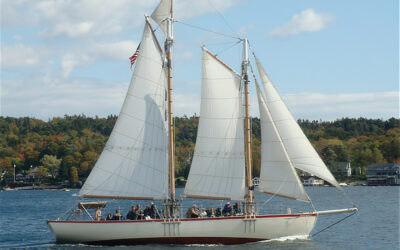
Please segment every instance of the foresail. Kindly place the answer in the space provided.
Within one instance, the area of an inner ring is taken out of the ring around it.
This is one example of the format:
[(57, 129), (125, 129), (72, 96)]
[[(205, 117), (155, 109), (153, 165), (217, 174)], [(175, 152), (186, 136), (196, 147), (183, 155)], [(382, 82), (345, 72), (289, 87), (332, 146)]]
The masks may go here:
[(172, 0), (161, 0), (159, 4), (152, 14), (151, 17), (160, 27), (163, 30), (164, 34), (167, 34), (167, 24), (166, 19), (169, 17), (171, 17), (171, 14)]
[(161, 52), (157, 46), (149, 26), (146, 23), (136, 64), (125, 100), (116, 123), (103, 151), (80, 192), (79, 196), (90, 197), (107, 197), (141, 199), (164, 199), (168, 197), (167, 167), (168, 151), (167, 129), (165, 113), (165, 106), (166, 79)]
[(259, 191), (283, 197), (309, 202), (309, 198), (305, 191), (287, 154), (285, 148), (276, 128), (268, 109), (263, 96), (263, 95), (256, 81), (256, 85), (258, 98), (260, 114), (261, 140), (262, 141), (261, 148), (261, 167), (260, 174)]
[(244, 200), (245, 190), (245, 167), (243, 122), (240, 79), (230, 68), (205, 49), (203, 47), (202, 60), (202, 79), (201, 102), (200, 118), (195, 149), (191, 167), (184, 193), (188, 197), (215, 199), (238, 200)]
[(264, 69), (257, 59), (256, 60), (257, 66), (264, 90), (266, 105), (269, 111), (290, 159), (294, 167), (319, 177), (337, 187), (340, 188), (336, 180), (317, 153), (293, 117), (280, 96), (273, 85)]

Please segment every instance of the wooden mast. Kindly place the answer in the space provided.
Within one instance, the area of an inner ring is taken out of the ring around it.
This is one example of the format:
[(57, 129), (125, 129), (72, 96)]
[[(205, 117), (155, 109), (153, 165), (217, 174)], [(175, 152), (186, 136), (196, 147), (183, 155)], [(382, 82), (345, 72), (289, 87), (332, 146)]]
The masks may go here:
[(171, 0), (171, 11), (170, 9), (171, 16), (167, 20), (167, 37), (165, 43), (166, 56), (167, 60), (168, 76), (168, 118), (169, 126), (168, 124), (169, 136), (169, 175), (170, 197), (171, 201), (175, 201), (175, 175), (174, 173), (175, 169), (174, 134), (173, 106), (172, 91), (172, 66), (171, 62), (172, 56), (171, 50), (173, 42), (173, 0)]
[(246, 201), (250, 204), (246, 210), (246, 214), (251, 214), (252, 212), (253, 195), (252, 192), (253, 187), (252, 186), (252, 168), (251, 145), (251, 140), (250, 119), (249, 96), (249, 91), (248, 84), (249, 86), (248, 73), (248, 66), (249, 62), (248, 53), (248, 42), (246, 38), (243, 41), (243, 54), (242, 71), (242, 75), (244, 83), (245, 107), (245, 117), (244, 121), (245, 133), (245, 157), (246, 173), (247, 193), (247, 197)]

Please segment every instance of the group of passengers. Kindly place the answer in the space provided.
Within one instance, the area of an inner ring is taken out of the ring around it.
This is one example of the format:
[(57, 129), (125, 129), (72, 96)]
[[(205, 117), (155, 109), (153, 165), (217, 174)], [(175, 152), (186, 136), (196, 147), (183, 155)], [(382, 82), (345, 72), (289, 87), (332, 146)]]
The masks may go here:
[(201, 208), (201, 210), (198, 209), (195, 204), (191, 207), (189, 207), (186, 213), (186, 218), (199, 218), (214, 217), (229, 216), (233, 216), (242, 215), (242, 212), (239, 206), (239, 203), (236, 202), (232, 208), (229, 202), (227, 204), (226, 203), (224, 207), (221, 211), (221, 207), (217, 207), (214, 212), (213, 208), (206, 208), (208, 209)]
[(141, 209), (141, 205), (137, 203), (136, 207), (132, 206), (130, 211), (127, 214), (125, 218), (121, 213), (119, 209), (118, 208), (112, 216), (109, 212), (105, 220), (125, 220), (123, 219), (130, 220), (140, 220), (159, 219), (160, 215), (154, 203), (151, 203), (151, 206), (146, 206), (144, 210)]

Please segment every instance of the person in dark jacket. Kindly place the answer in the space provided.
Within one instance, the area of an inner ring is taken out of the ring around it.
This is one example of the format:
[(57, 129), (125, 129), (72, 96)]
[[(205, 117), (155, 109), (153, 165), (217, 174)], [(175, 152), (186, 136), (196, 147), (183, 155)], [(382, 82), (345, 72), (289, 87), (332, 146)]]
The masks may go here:
[(121, 215), (123, 214), (121, 214), (119, 209), (118, 208), (115, 212), (115, 213), (112, 218), (112, 220), (121, 220), (123, 216)]
[(219, 206), (217, 209), (216, 207), (215, 216), (216, 217), (220, 217), (222, 214), (221, 209)]
[(151, 216), (150, 215), (151, 211), (150, 206), (146, 206), (144, 211), (143, 212), (145, 220), (146, 219), (150, 218)]
[(224, 206), (222, 213), (223, 213), (223, 216), (232, 216), (233, 214), (232, 208), (229, 202)]
[(243, 212), (241, 212), (241, 207), (240, 209), (239, 204), (237, 201), (233, 207), (234, 216), (235, 215), (239, 215)]
[(108, 213), (106, 219), (107, 220), (112, 220), (112, 216), (111, 213)]
[(135, 220), (137, 219), (137, 215), (135, 210), (135, 206), (132, 206), (131, 210), (130, 210), (126, 216), (126, 219), (129, 220)]
[(150, 212), (150, 217), (154, 219), (156, 218), (160, 218), (159, 214), (155, 205), (153, 204), (155, 203), (151, 203)]

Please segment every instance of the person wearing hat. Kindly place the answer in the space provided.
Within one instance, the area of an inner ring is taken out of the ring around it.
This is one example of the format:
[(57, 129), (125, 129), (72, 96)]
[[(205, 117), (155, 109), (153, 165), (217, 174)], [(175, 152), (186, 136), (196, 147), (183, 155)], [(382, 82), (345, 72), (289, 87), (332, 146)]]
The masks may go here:
[(224, 206), (224, 207), (222, 212), (223, 216), (231, 216), (233, 215), (233, 211), (231, 206), (229, 202)]

